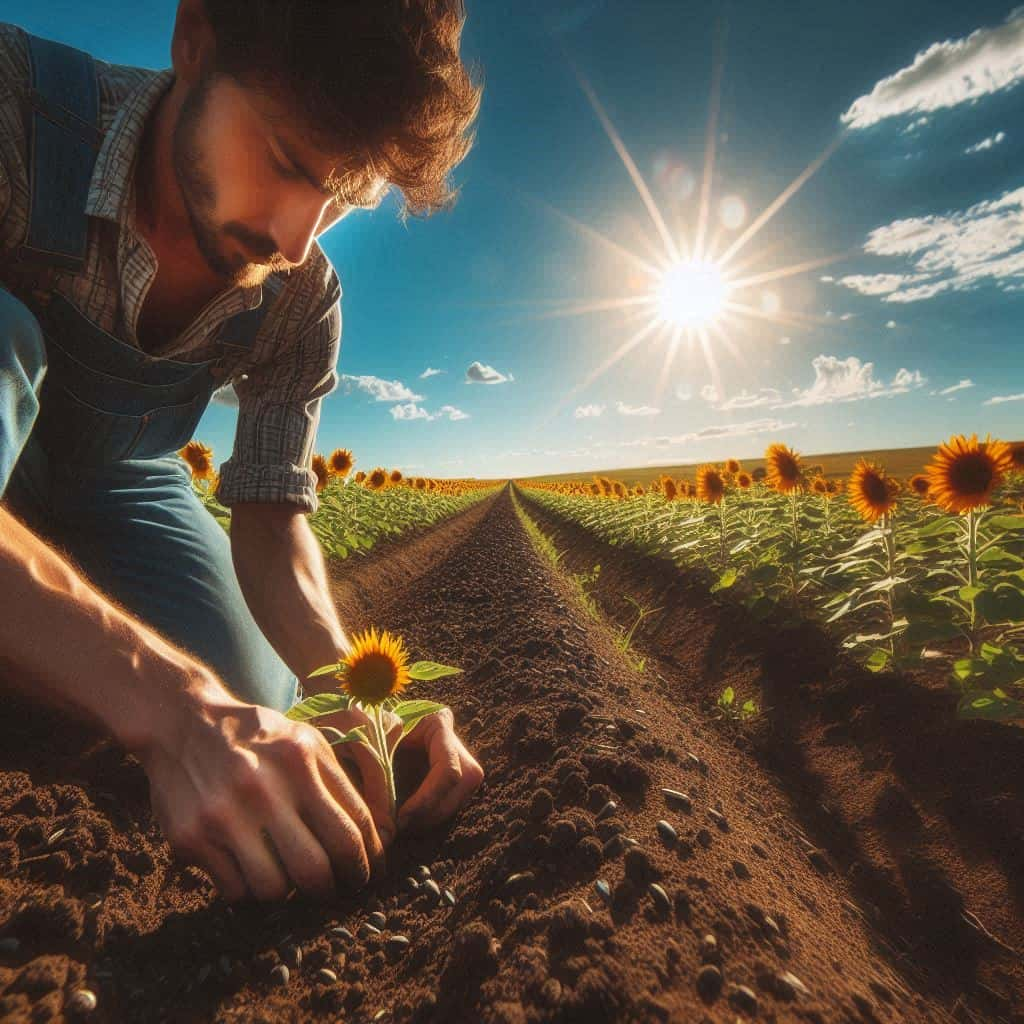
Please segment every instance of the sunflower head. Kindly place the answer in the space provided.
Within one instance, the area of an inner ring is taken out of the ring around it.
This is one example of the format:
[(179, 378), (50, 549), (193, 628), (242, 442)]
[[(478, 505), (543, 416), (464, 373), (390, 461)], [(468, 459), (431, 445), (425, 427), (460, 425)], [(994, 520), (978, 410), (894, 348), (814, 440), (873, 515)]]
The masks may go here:
[(898, 481), (886, 475), (884, 468), (864, 459), (860, 459), (851, 473), (847, 488), (848, 500), (866, 522), (872, 523), (895, 508), (899, 487)]
[(725, 466), (726, 471), (731, 475), (735, 476), (737, 474), (741, 471), (741, 464), (737, 459), (731, 458), (726, 461)]
[(726, 484), (721, 471), (713, 465), (705, 465), (698, 468), (696, 475), (696, 495), (703, 502), (714, 504), (720, 503), (725, 496)]
[(752, 478), (750, 474), (741, 470), (736, 475), (736, 484), (741, 490), (749, 489), (752, 485)]
[(802, 485), (802, 468), (799, 454), (782, 443), (773, 443), (766, 451), (766, 478), (769, 486), (781, 493), (789, 493), (799, 490)]
[(388, 481), (387, 472), (381, 467), (377, 467), (365, 478), (365, 486), (372, 490), (379, 490), (385, 487)]
[(325, 457), (321, 454), (314, 454), (312, 461), (312, 469), (315, 474), (317, 479), (316, 486), (316, 491), (320, 492), (329, 480), (330, 474), (329, 468)]
[(331, 473), (342, 478), (348, 475), (352, 468), (354, 463), (354, 458), (352, 453), (349, 449), (339, 448), (333, 451), (328, 460)]
[(930, 484), (928, 476), (922, 472), (911, 477), (909, 481), (909, 487), (919, 498), (924, 499), (928, 498), (930, 489)]
[(642, 496), (645, 494), (645, 490), (641, 484), (636, 484), (633, 491), (634, 496)]
[(826, 498), (833, 498), (842, 492), (843, 488), (843, 481), (836, 479), (826, 479)]
[(816, 475), (811, 482), (811, 490), (815, 495), (824, 496), (828, 494), (826, 479), (820, 475)]
[(393, 469), (389, 475), (389, 479), (392, 484), (397, 484), (401, 482), (403, 478), (403, 475), (399, 469)]
[(1024, 443), (1019, 443), (1010, 446), (1010, 451), (1013, 469), (1018, 472), (1024, 472)]
[(342, 689), (363, 704), (378, 704), (401, 691), (410, 681), (408, 655), (402, 638), (385, 630), (379, 633), (375, 627), (361, 633), (353, 634), (351, 651), (342, 661), (346, 668), (335, 675)]
[(954, 513), (965, 513), (974, 508), (988, 504), (994, 491), (999, 487), (1005, 476), (1013, 467), (1013, 455), (1009, 445), (1001, 441), (988, 439), (979, 443), (976, 434), (969, 439), (962, 435), (953, 436), (948, 442), (942, 444), (925, 471), (929, 484), (929, 497), (943, 510)]
[(677, 497), (678, 493), (677, 485), (673, 479), (669, 477), (665, 477), (662, 482), (662, 488), (664, 496), (667, 500), (673, 500)]
[(213, 474), (212, 448), (196, 440), (191, 440), (183, 448), (178, 451), (179, 456), (191, 467), (192, 479), (209, 480)]

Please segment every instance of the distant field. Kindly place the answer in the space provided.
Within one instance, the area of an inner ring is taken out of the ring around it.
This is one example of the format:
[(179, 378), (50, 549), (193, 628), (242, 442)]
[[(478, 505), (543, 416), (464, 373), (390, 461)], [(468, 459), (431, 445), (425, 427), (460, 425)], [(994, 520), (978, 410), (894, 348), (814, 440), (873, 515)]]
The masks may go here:
[[(819, 454), (801, 454), (805, 465), (823, 465), (826, 477), (842, 477), (847, 476), (860, 457), (882, 464), (892, 475), (905, 478), (919, 472), (935, 453), (937, 445), (921, 447), (855, 451)], [(524, 478), (541, 482), (553, 482), (577, 479), (589, 480), (596, 474), (618, 479), (631, 486), (637, 483), (645, 484), (657, 478), (663, 473), (673, 477), (692, 477), (694, 468), (702, 464), (702, 460), (687, 463), (614, 469), (598, 469)], [(744, 469), (752, 470), (764, 464), (764, 459), (741, 459)]]

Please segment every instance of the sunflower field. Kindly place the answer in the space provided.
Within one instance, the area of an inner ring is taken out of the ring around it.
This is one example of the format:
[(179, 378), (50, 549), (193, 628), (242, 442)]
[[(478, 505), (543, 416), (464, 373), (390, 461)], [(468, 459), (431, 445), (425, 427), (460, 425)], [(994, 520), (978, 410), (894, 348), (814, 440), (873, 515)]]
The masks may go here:
[(736, 460), (698, 467), (692, 480), (664, 476), (645, 487), (602, 476), (589, 481), (516, 481), (549, 511), (576, 522), (607, 542), (710, 572), (712, 592), (729, 592), (758, 620), (776, 615), (783, 621), (811, 616), (836, 634), (843, 647), (873, 671), (911, 668), (924, 662), (948, 664), (951, 683), (960, 691), (959, 715), (1007, 721), (1024, 719), (1024, 445), (956, 436), (940, 446), (929, 464), (908, 480), (894, 479), (880, 464), (861, 459), (845, 481), (827, 478), (784, 444), (768, 446), (764, 466), (751, 474)]
[[(495, 489), (496, 483), (473, 480), (407, 477), (398, 469), (375, 468), (368, 473), (361, 471), (353, 472), (355, 458), (349, 449), (337, 448), (328, 457), (318, 453), (312, 457), (311, 467), (317, 478), (318, 510), (306, 517), (327, 556), (343, 559), (353, 554), (365, 554), (381, 539), (399, 535), (411, 528), (427, 526), (461, 511)], [(217, 500), (218, 474), (214, 469), (212, 448), (193, 439), (177, 453), (190, 466), (193, 489), (205, 506), (226, 531), (230, 531), (230, 511)]]

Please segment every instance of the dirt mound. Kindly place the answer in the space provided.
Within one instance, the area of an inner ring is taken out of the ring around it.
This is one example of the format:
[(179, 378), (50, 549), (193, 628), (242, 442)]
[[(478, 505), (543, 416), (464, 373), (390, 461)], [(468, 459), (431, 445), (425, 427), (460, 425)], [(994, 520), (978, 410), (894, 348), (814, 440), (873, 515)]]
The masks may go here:
[[(617, 649), (609, 630), (586, 616), (565, 580), (535, 554), (506, 489), (451, 521), (331, 568), (339, 606), (350, 629), (373, 623), (403, 633), (416, 656), (461, 666), (465, 672), (423, 690), (453, 706), (460, 731), (488, 773), (481, 789), (457, 817), (424, 837), (401, 837), (389, 855), (389, 873), (378, 885), (326, 907), (293, 901), (279, 907), (228, 907), (217, 900), (202, 872), (176, 867), (149, 816), (145, 778), (136, 764), (100, 738), (37, 709), (13, 708), (0, 725), (0, 1020), (57, 1019), (82, 985), (96, 993), (98, 1006), (87, 1019), (117, 1021), (221, 1021), (572, 1022), (788, 1020), (801, 1021), (946, 1020), (960, 982), (907, 955), (873, 917), (854, 876), (846, 879), (816, 845), (809, 854), (806, 778), (822, 779), (814, 800), (838, 801), (829, 776), (811, 762), (777, 780), (751, 752), (738, 748), (695, 707), (712, 682), (707, 670), (674, 676), (660, 664), (639, 675)], [(694, 585), (675, 650), (687, 644), (710, 665), (719, 655), (707, 643), (729, 648), (728, 665), (757, 679), (758, 643), (742, 654), (737, 626)], [(944, 928), (954, 917), (937, 879), (919, 894), (919, 905), (944, 908), (934, 921)], [(881, 818), (906, 835), (905, 806), (892, 794), (881, 801)], [(805, 735), (796, 725), (779, 748), (784, 766)], [(413, 786), (423, 766), (406, 762), (401, 786)], [(920, 798), (903, 777), (884, 769), (915, 805)], [(842, 782), (854, 792), (865, 770), (859, 765)], [(1011, 978), (1009, 963), (990, 951), (988, 958)]]

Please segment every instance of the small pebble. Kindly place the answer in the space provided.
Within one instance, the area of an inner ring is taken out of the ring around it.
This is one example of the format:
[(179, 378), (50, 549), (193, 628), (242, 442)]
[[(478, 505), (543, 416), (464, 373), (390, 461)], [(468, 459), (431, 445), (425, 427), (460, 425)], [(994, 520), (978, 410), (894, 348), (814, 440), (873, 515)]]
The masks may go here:
[(96, 994), (92, 991), (85, 988), (74, 991), (65, 1006), (70, 1013), (82, 1016), (92, 1013), (97, 1008), (98, 1002)]
[(809, 995), (809, 989), (797, 976), (787, 971), (781, 971), (774, 976), (774, 991), (781, 998), (789, 1000), (795, 999), (798, 994)]
[(676, 790), (667, 788), (663, 788), (661, 791), (668, 805), (682, 810), (688, 813), (692, 812), (692, 801), (689, 795), (683, 792)]
[(278, 964), (271, 970), (270, 975), (272, 982), (277, 985), (283, 987), (289, 983), (290, 977), (289, 968), (284, 964)]
[(667, 894), (662, 886), (656, 883), (650, 883), (648, 887), (648, 891), (659, 910), (666, 914), (671, 913), (672, 904)]
[(676, 842), (678, 838), (676, 831), (672, 825), (667, 820), (659, 820), (656, 825), (657, 830), (660, 836), (667, 846), (673, 846)]
[(394, 954), (400, 954), (405, 952), (409, 949), (411, 944), (409, 938), (404, 935), (393, 935), (387, 941), (385, 945), (388, 952)]
[(617, 805), (616, 801), (608, 800), (598, 813), (595, 819), (595, 822), (600, 822), (613, 815), (617, 809)]
[(387, 919), (385, 914), (381, 912), (376, 912), (369, 915), (368, 922), (375, 927), (382, 930), (384, 929), (387, 923)]
[(722, 989), (723, 979), (720, 970), (713, 965), (707, 964), (701, 968), (697, 975), (696, 982), (697, 991), (706, 1001), (712, 1001), (717, 998)]
[(733, 1006), (748, 1013), (752, 1014), (756, 1013), (758, 1005), (757, 995), (749, 987), (741, 985), (734, 985), (729, 994), (729, 999)]
[(316, 979), (320, 982), (326, 984), (336, 984), (338, 980), (337, 974), (332, 970), (328, 968), (321, 968), (316, 975)]

